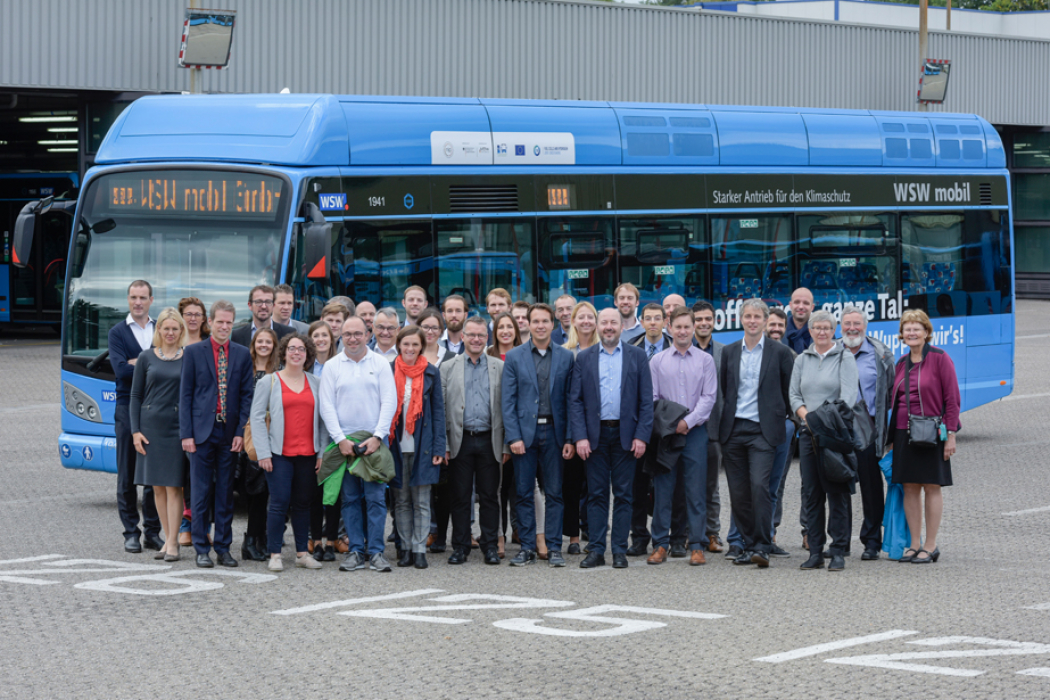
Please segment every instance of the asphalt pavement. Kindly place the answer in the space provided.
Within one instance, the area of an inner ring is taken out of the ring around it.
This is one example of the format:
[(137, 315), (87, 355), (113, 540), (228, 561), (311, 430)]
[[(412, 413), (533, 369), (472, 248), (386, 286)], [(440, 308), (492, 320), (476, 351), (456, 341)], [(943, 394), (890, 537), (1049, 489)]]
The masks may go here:
[[(791, 469), (779, 542), (793, 554), (764, 569), (732, 566), (723, 556), (709, 555), (707, 566), (690, 567), (684, 559), (649, 567), (639, 558), (627, 570), (581, 570), (574, 555), (565, 568), (484, 566), (476, 549), (467, 565), (454, 567), (432, 554), (430, 569), (342, 573), (331, 563), (318, 572), (288, 568), (275, 576), (261, 563), (245, 561), (235, 570), (198, 570), (190, 557), (169, 565), (123, 551), (113, 475), (62, 469), (59, 463), (59, 346), (53, 335), (0, 338), (0, 698), (267, 698), (271, 697), (436, 698), (846, 698), (1050, 698), (1050, 561), (1042, 544), (1050, 525), (1048, 408), (1050, 399), (1050, 303), (1029, 301), (1018, 303), (1015, 390), (1009, 398), (965, 413), (952, 468), (956, 485), (946, 489), (939, 563), (924, 566), (860, 561), (858, 542), (842, 573), (798, 570), (804, 558), (797, 526), (799, 486), (797, 467)], [(729, 525), (728, 490), (722, 478), (723, 538)], [(244, 512), (234, 522), (235, 544), (245, 532)], [(861, 518), (860, 497), (854, 497), (854, 536)]]

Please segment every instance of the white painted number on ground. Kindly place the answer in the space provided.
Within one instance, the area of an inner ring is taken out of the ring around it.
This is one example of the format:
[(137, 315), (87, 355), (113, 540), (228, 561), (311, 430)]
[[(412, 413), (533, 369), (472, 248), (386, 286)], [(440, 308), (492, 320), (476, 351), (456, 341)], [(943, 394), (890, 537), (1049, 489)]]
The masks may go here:
[[(572, 637), (612, 637), (664, 627), (668, 624), (664, 622), (606, 615), (609, 613), (625, 613), (633, 615), (710, 620), (726, 616), (717, 614), (615, 605), (601, 605), (584, 609), (544, 613), (544, 618), (611, 625), (597, 630), (585, 630), (543, 626), (545, 619), (513, 618), (493, 622), (494, 627), (517, 632)], [(444, 613), (456, 611), (559, 608), (570, 607), (577, 603), (568, 601), (485, 594), (454, 594), (429, 599), (434, 602), (445, 604), (407, 607), (389, 607), (344, 611), (337, 614), (345, 616), (452, 625), (471, 623), (470, 618), (429, 615), (419, 613)], [(417, 597), (443, 592), (439, 589), (423, 589), (401, 593), (323, 603), (272, 612), (277, 615), (291, 615), (308, 613), (360, 604)]]
[[(189, 570), (161, 574), (130, 576), (113, 578), (76, 584), (75, 588), (87, 590), (115, 592), (139, 595), (162, 596), (201, 592), (223, 588), (224, 584), (219, 581), (199, 581), (189, 577), (202, 576), (239, 579), (239, 583), (262, 583), (276, 579), (276, 575), (215, 570), (201, 571)], [(158, 588), (144, 588), (127, 585), (136, 582), (141, 583), (168, 584), (174, 587)]]

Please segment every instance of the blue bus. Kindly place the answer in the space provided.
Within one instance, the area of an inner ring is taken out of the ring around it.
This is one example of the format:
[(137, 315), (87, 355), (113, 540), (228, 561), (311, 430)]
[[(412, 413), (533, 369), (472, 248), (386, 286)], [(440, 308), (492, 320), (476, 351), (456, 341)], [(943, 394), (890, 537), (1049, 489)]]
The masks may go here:
[[(78, 192), (79, 174), (70, 172), (0, 174), (0, 226), (3, 232), (3, 251), (0, 260), (0, 325), (27, 325), (46, 324), (59, 330), (62, 316), (66, 256), (68, 251), (73, 211)], [(13, 235), (20, 218), (32, 218), (37, 232), (33, 246), (18, 257), (13, 249)]]
[(112, 374), (104, 356), (109, 328), (126, 317), (126, 287), (135, 277), (150, 280), (155, 290), (154, 313), (186, 296), (232, 300), (246, 319), (246, 293), (254, 284), (286, 282), (296, 288), (298, 319), (315, 319), (325, 299), (342, 294), (380, 306), (397, 305), (408, 285), (421, 285), (435, 302), (457, 292), (480, 310), (487, 290), (503, 286), (516, 299), (551, 302), (564, 292), (608, 307), (618, 283), (633, 282), (647, 303), (672, 293), (713, 302), (721, 340), (740, 337), (739, 304), (750, 296), (785, 305), (795, 287), (808, 286), (820, 307), (836, 312), (849, 302), (865, 308), (872, 333), (902, 352), (895, 335), (904, 308), (923, 308), (934, 320), (936, 339), (955, 359), (965, 410), (1001, 398), (1013, 390), (1014, 295), (1009, 181), (1003, 146), (993, 126), (973, 115), (657, 104), (301, 95), (151, 96), (136, 101), (117, 118), (84, 181), (69, 253), (62, 335), (62, 464), (71, 468), (114, 470)]

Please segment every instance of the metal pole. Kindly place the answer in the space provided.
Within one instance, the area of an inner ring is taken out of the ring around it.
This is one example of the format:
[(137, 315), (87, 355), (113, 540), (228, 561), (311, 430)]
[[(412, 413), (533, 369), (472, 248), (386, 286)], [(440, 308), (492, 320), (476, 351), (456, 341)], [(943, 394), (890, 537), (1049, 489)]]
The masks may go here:
[(946, 30), (951, 32), (951, 18), (952, 2), (951, 0), (947, 0), (946, 11)]
[[(920, 70), (924, 66), (928, 53), (928, 0), (920, 0), (919, 9), (919, 38)], [(927, 111), (928, 105), (924, 103), (919, 103), (919, 111)]]
[[(190, 94), (200, 94), (201, 90), (201, 77), (199, 68), (193, 68), (190, 72)], [(189, 0), (189, 5), (190, 9), (200, 9), (200, 0)]]

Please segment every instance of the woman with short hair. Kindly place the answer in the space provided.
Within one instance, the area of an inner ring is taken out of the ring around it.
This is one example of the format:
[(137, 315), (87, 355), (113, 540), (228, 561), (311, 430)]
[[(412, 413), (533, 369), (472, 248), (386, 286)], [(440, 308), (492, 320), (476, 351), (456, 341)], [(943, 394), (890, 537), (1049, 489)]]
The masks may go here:
[[(270, 495), (266, 523), (269, 571), (283, 571), (281, 550), (286, 518), (291, 520), (296, 551), (295, 565), (300, 568), (317, 569), (322, 567), (308, 552), (310, 504), (320, 466), (325, 432), (320, 417), (319, 380), (304, 368), (313, 366), (315, 351), (312, 341), (305, 334), (293, 333), (283, 337), (276, 354), (282, 368), (257, 384), (251, 411), (251, 427), (260, 467), (266, 474)], [(269, 414), (270, 424), (265, 423)]]
[(834, 340), (838, 321), (830, 312), (821, 310), (813, 312), (807, 323), (813, 343), (795, 359), (789, 390), (791, 408), (802, 422), (799, 440), (800, 470), (806, 499), (802, 506), (808, 517), (807, 530), (810, 558), (799, 567), (806, 570), (824, 568), (824, 546), (827, 535), (831, 535), (829, 572), (844, 570), (844, 557), (849, 548), (851, 532), (851, 510), (850, 497), (855, 488), (853, 483), (835, 483), (826, 479), (821, 470), (812, 437), (806, 425), (806, 414), (828, 402), (841, 400), (851, 407), (856, 403), (859, 386), (858, 372), (854, 355)]
[[(910, 546), (899, 561), (905, 563), (923, 564), (936, 562), (940, 555), (937, 539), (943, 511), (942, 487), (953, 485), (950, 458), (956, 451), (956, 433), (960, 428), (960, 392), (954, 364), (946, 352), (929, 344), (933, 337), (933, 326), (923, 310), (911, 309), (903, 313), (900, 322), (899, 338), (910, 351), (897, 362), (891, 403), (892, 411), (888, 440), (893, 446), (892, 483), (903, 484), (904, 508), (911, 536)], [(937, 445), (924, 447), (911, 444), (910, 419), (918, 416), (939, 418), (942, 427)], [(925, 515), (926, 537), (922, 540), (922, 528), (924, 520), (923, 495), (925, 495)]]
[(184, 510), (183, 488), (186, 480), (186, 468), (179, 430), (179, 409), (183, 349), (186, 337), (186, 327), (181, 315), (175, 308), (164, 308), (157, 319), (151, 349), (143, 352), (136, 361), (130, 395), (129, 418), (137, 456), (134, 484), (154, 486), (154, 497), (166, 544), (154, 557), (170, 562), (179, 560), (178, 533)]

